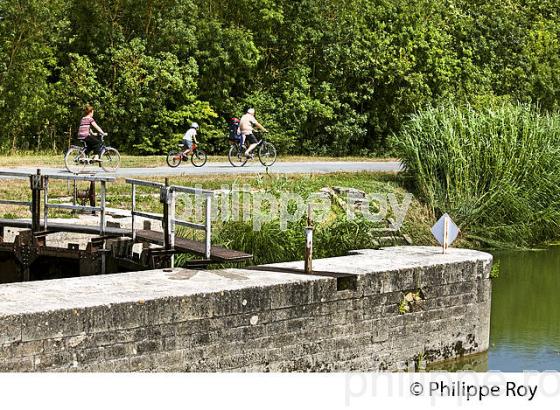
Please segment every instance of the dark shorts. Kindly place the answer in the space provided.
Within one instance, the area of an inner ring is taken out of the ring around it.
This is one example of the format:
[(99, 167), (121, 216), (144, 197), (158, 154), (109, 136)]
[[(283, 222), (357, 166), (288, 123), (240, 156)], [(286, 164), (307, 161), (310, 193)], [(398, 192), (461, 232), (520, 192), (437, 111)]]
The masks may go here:
[(94, 136), (91, 135), (84, 139), (84, 140), (86, 144), (86, 154), (88, 154), (92, 152), (96, 154), (100, 153), (101, 144), (101, 140)]
[(184, 140), (183, 139), (182, 144), (184, 147), (184, 148), (191, 149), (193, 145), (193, 142), (188, 140)]
[(245, 138), (246, 143), (250, 144), (249, 145), (258, 143), (258, 141), (256, 137), (252, 134), (247, 134)]

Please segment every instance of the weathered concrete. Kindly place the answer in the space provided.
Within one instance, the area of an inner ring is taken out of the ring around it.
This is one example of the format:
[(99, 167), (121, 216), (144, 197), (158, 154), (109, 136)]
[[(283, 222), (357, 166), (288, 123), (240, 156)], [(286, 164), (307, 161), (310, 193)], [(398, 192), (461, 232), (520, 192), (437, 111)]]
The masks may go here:
[[(489, 276), (492, 258), (486, 253), (451, 248), (445, 256), (437, 247), (398, 247), (379, 250), (362, 250), (348, 256), (314, 261), (315, 271), (356, 274), (355, 280), (338, 280), (332, 277), (267, 271), (271, 269), (286, 270), (303, 267), (302, 262), (268, 265), (260, 270), (234, 269), (199, 271), (180, 269), (169, 272), (161, 270), (0, 285), (0, 371), (315, 371), (390, 370), (413, 367), (419, 360), (435, 361), (486, 350), (488, 346), (491, 286)], [(412, 302), (408, 313), (398, 313), (405, 296), (418, 291), (423, 300)]]

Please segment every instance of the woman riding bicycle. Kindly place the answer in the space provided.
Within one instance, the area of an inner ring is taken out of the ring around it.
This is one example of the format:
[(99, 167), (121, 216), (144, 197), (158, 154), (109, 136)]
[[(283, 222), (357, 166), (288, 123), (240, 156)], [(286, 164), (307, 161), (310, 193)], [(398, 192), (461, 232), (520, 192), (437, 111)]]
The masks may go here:
[(85, 142), (86, 146), (86, 150), (85, 153), (94, 152), (95, 154), (93, 161), (100, 161), (100, 150), (102, 145), (101, 140), (97, 138), (97, 135), (91, 129), (92, 125), (96, 129), (101, 136), (107, 135), (97, 124), (93, 118), (94, 113), (94, 109), (89, 103), (85, 107), (85, 116), (81, 119), (78, 131), (78, 139)]

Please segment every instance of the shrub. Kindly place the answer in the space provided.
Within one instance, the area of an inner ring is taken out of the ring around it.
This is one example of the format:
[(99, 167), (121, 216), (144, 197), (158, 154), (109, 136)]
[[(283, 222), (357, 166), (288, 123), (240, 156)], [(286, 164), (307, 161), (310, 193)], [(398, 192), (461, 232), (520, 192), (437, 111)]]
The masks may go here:
[(540, 243), (559, 236), (560, 226), (560, 114), (542, 114), (537, 107), (521, 104), (502, 103), (496, 106), (475, 109), (470, 106), (459, 107), (448, 105), (427, 109), (413, 116), (393, 140), (394, 147), (402, 161), (418, 195), (428, 204), (436, 215), (448, 212), (459, 225), (466, 237), (493, 246), (503, 246), (507, 244), (522, 246)]

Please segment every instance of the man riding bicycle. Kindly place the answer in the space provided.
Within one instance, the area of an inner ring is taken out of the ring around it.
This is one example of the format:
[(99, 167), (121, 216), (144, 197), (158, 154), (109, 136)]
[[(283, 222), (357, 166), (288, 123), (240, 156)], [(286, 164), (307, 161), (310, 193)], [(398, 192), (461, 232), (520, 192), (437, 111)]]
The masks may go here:
[(89, 103), (85, 107), (85, 116), (81, 119), (78, 131), (78, 139), (86, 143), (86, 155), (90, 152), (95, 152), (95, 155), (92, 161), (100, 161), (101, 140), (97, 138), (97, 134), (92, 131), (91, 127), (93, 126), (101, 136), (105, 136), (106, 134), (97, 124), (93, 118), (94, 113), (94, 109)]
[(253, 134), (253, 127), (256, 127), (260, 129), (264, 132), (268, 132), (255, 118), (255, 108), (249, 108), (246, 112), (241, 118), (239, 124), (239, 128), (241, 135), (242, 140), (241, 141), (242, 146), (247, 140), (249, 146), (245, 152), (245, 156), (249, 158), (253, 157), (252, 151), (255, 149), (258, 144), (258, 140)]

